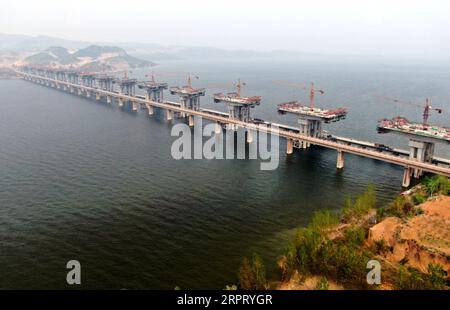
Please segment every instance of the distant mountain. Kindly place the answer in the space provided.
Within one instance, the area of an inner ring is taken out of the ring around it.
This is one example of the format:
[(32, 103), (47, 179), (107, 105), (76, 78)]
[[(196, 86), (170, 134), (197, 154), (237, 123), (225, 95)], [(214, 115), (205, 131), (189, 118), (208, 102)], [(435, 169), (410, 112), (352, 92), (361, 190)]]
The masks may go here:
[[(75, 50), (80, 51), (74, 56), (98, 58), (99, 54), (117, 53), (121, 58), (129, 63), (135, 63), (136, 66), (141, 66), (142, 60), (153, 62), (152, 61), (209, 59), (240, 58), (281, 56), (284, 57), (296, 57), (317, 54), (304, 53), (296, 51), (270, 51), (266, 52), (249, 50), (232, 50), (208, 47), (171, 46), (167, 46), (150, 43), (115, 43), (111, 47), (111, 43), (97, 42), (75, 41), (46, 36), (34, 36), (0, 34), (0, 66), (2, 62), (6, 63), (5, 58), (8, 57), (13, 58), (18, 52), (21, 56), (20, 59), (24, 58), (31, 55), (40, 54), (34, 58), (38, 61), (51, 61), (53, 58), (45, 51), (50, 46), (55, 47), (62, 47), (71, 51)], [(58, 59), (63, 63), (71, 61), (69, 56), (68, 60)], [(127, 54), (121, 54), (124, 48)], [(63, 54), (61, 58), (66, 58)], [(55, 50), (53, 54), (57, 54)]]
[(25, 58), (21, 63), (27, 65), (42, 65), (46, 66), (51, 65), (75, 68), (86, 70), (97, 71), (104, 69), (109, 70), (118, 70), (150, 66), (156, 65), (153, 62), (141, 59), (128, 55), (124, 49), (114, 46), (108, 46), (90, 45), (90, 46), (73, 51), (71, 51), (64, 47), (54, 46), (48, 48), (41, 52), (32, 55)]
[[(258, 56), (263, 56), (267, 54), (265, 53), (248, 50), (230, 50), (207, 47), (167, 46), (149, 43), (124, 43), (116, 42), (113, 46), (125, 49), (129, 55), (141, 58), (150, 61), (188, 59), (201, 59), (224, 58), (238, 58)], [(92, 46), (99, 46), (106, 47), (111, 45), (110, 43), (98, 42), (73, 41), (64, 39), (46, 36), (35, 36), (0, 34), (0, 53), (10, 52), (18, 52), (28, 54), (27, 56), (43, 51), (50, 46), (66, 48), (70, 50), (77, 50)], [(88, 52), (95, 53), (95, 49)]]
[(0, 33), (0, 51), (17, 52), (36, 52), (41, 51), (51, 46), (63, 46), (69, 49), (77, 49), (85, 47), (91, 43), (78, 41), (74, 41), (57, 38), (46, 36), (34, 36), (18, 35), (4, 34)]

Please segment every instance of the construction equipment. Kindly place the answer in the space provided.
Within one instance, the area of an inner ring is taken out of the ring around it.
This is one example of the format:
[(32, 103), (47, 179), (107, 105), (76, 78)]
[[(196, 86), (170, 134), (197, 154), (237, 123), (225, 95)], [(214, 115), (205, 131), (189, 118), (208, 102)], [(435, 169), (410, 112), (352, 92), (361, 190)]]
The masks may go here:
[[(188, 72), (187, 79), (187, 85), (180, 87), (170, 87), (170, 95), (178, 95), (180, 98), (181, 107), (185, 108), (189, 108), (195, 110), (200, 110), (200, 97), (205, 96), (206, 92), (205, 88), (192, 88), (192, 77), (199, 80), (199, 77), (195, 75), (191, 76)], [(186, 116), (182, 112), (182, 117)]]
[[(247, 83), (241, 82), (239, 78), (237, 84), (235, 84), (236, 92), (226, 93), (217, 93), (213, 95), (214, 102), (218, 103), (221, 102), (225, 103), (227, 105), (229, 112), (229, 117), (235, 119), (247, 122), (251, 121), (250, 113), (250, 109), (260, 104), (261, 100), (261, 96), (242, 97), (242, 88)], [(232, 125), (229, 129), (235, 130), (238, 128)]]
[(425, 104), (420, 104), (408, 101), (401, 100), (396, 98), (386, 97), (382, 97), (385, 99), (396, 103), (405, 104), (416, 107), (423, 108), (423, 119), (422, 123), (423, 129), (427, 129), (429, 127), (428, 120), (430, 116), (430, 111), (435, 111), (441, 114), (443, 110), (440, 108), (435, 108), (431, 106), (431, 102), (432, 101), (427, 98), (425, 100)]
[(312, 111), (314, 108), (315, 93), (324, 94), (324, 90), (318, 89), (315, 88), (313, 82), (310, 83), (309, 87), (305, 84), (292, 83), (280, 80), (275, 80), (277, 81), (273, 81), (273, 83), (290, 87), (295, 88), (306, 90), (309, 89), (309, 101), (310, 105), (309, 106)]

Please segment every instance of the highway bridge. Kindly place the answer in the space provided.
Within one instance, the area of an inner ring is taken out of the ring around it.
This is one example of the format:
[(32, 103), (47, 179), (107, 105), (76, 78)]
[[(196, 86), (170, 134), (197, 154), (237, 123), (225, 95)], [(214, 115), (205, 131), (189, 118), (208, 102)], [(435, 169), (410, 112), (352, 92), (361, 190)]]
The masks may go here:
[(113, 98), (121, 105), (126, 101), (131, 103), (133, 111), (137, 111), (138, 106), (147, 109), (149, 114), (153, 114), (153, 108), (165, 109), (168, 121), (172, 119), (176, 112), (189, 118), (189, 125), (193, 125), (193, 116), (198, 116), (216, 123), (217, 127), (229, 124), (246, 129), (248, 137), (254, 131), (265, 132), (272, 135), (276, 135), (287, 140), (287, 154), (292, 154), (295, 144), (300, 141), (327, 148), (337, 150), (337, 168), (341, 170), (344, 166), (344, 154), (349, 153), (386, 162), (404, 167), (404, 171), (402, 185), (408, 188), (415, 169), (431, 173), (450, 177), (450, 170), (449, 166), (450, 160), (446, 159), (441, 159), (430, 162), (422, 162), (405, 156), (405, 151), (381, 148), (374, 143), (355, 140), (349, 138), (328, 136), (314, 137), (302, 135), (297, 128), (291, 126), (263, 121), (243, 121), (229, 117), (226, 113), (207, 109), (201, 109), (196, 110), (185, 107), (175, 102), (165, 101), (159, 102), (152, 100), (147, 96), (143, 96), (113, 91), (58, 79), (34, 72), (28, 72), (20, 70), (15, 71), (25, 80), (71, 93), (81, 95), (99, 100), (103, 95), (110, 104)]

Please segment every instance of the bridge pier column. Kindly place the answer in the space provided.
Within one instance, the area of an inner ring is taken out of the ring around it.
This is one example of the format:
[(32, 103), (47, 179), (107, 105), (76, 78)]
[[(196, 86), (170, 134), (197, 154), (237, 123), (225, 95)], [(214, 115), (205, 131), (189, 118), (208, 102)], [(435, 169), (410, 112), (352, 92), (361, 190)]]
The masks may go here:
[(89, 98), (91, 97), (91, 92), (88, 90), (86, 90), (86, 97)]
[(409, 168), (410, 167), (405, 167), (403, 176), (402, 185), (402, 186), (406, 188), (410, 186), (411, 178), (413, 173), (415, 169)]
[(133, 101), (131, 102), (132, 106), (132, 110), (133, 112), (137, 112), (138, 107), (137, 106), (137, 102)]
[(118, 103), (119, 107), (123, 107), (124, 103), (122, 98), (120, 96), (118, 99)]
[(107, 95), (109, 96), (106, 96), (107, 103), (111, 103), (112, 102), (111, 97), (112, 96)]
[(190, 127), (193, 127), (194, 125), (194, 120), (193, 115), (188, 115), (188, 123)]
[(169, 121), (173, 119), (173, 112), (170, 110), (166, 110), (166, 112), (167, 120)]
[(287, 148), (286, 153), (288, 154), (292, 154), (293, 152), (293, 146), (294, 142), (293, 139), (287, 139)]
[(96, 100), (99, 101), (100, 101), (100, 93), (96, 93), (95, 96), (96, 94)]
[[(410, 152), (410, 159), (414, 159), (421, 162), (431, 162), (434, 152), (434, 143), (427, 142), (415, 140), (411, 139), (409, 142)], [(423, 171), (420, 169), (413, 169), (413, 172), (414, 178), (418, 178), (423, 175)]]
[(215, 125), (215, 134), (219, 134), (222, 133), (222, 128), (219, 122), (216, 122)]
[(344, 152), (340, 150), (338, 150), (337, 153), (337, 166), (336, 164), (337, 169), (341, 169), (344, 168)]
[(249, 144), (253, 142), (253, 134), (252, 130), (248, 129), (250, 130), (247, 130), (246, 135), (247, 133), (247, 140), (246, 140)]
[(147, 103), (146, 106), (148, 111), (148, 115), (152, 115), (154, 114), (154, 110), (153, 106)]
[(77, 88), (77, 91), (78, 95), (82, 96), (80, 95), (82, 95), (82, 91), (81, 88)]
[[(298, 122), (300, 125), (300, 134), (306, 136), (311, 136), (311, 133), (310, 135), (312, 123), (310, 120), (306, 119), (299, 119)], [(305, 149), (309, 148), (310, 144), (309, 142), (304, 141), (300, 140), (299, 143), (299, 148), (304, 149)]]

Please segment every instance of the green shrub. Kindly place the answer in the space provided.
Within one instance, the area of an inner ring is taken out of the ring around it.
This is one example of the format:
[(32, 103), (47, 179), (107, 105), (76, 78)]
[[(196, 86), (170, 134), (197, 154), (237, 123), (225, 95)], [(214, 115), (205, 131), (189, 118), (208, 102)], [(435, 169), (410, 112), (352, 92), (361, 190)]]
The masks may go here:
[(416, 194), (412, 196), (412, 198), (414, 205), (418, 205), (424, 203), (426, 201), (426, 197), (420, 194)]
[(327, 290), (329, 289), (329, 285), (328, 281), (326, 277), (321, 277), (317, 283), (315, 287), (316, 290)]
[(238, 276), (239, 280), (239, 285), (241, 289), (246, 290), (262, 290), (266, 289), (267, 282), (266, 277), (265, 271), (265, 267), (261, 259), (258, 255), (254, 254), (251, 261), (246, 257), (244, 257), (240, 267)]
[(436, 265), (430, 263), (427, 270), (427, 274), (422, 273), (414, 268), (409, 268), (401, 267), (397, 275), (395, 283), (397, 289), (410, 290), (414, 290), (447, 289), (446, 283), (446, 279), (447, 273), (443, 269), (441, 265)]
[(398, 195), (395, 199), (388, 207), (383, 210), (383, 216), (385, 217), (389, 216), (393, 216), (401, 218), (408, 216), (410, 216), (416, 214), (416, 210), (414, 207), (413, 203), (410, 202), (408, 198), (402, 195)]
[(357, 247), (361, 246), (364, 242), (366, 238), (367, 233), (366, 229), (363, 228), (359, 226), (352, 226), (345, 231), (345, 238), (348, 244)]
[(352, 218), (358, 218), (365, 215), (372, 209), (376, 207), (376, 196), (375, 189), (373, 185), (369, 185), (367, 189), (364, 193), (359, 195), (353, 200), (349, 196), (344, 203), (343, 216), (345, 220), (349, 220)]
[(437, 264), (431, 264), (431, 262), (428, 266), (427, 270), (431, 287), (434, 289), (441, 289), (445, 288), (446, 284), (446, 282), (447, 272), (445, 271), (444, 270), (442, 266)]
[(406, 268), (402, 266), (399, 271), (396, 277), (395, 281), (395, 285), (397, 289), (404, 290), (417, 290), (426, 289), (425, 285), (426, 281), (424, 280), (423, 276), (417, 269), (411, 268)]
[(415, 215), (420, 215), (424, 213), (423, 209), (419, 207), (416, 207), (415, 211)]
[(237, 286), (235, 285), (226, 285), (225, 289), (223, 290), (237, 290)]
[(315, 271), (315, 273), (328, 275), (336, 279), (340, 282), (346, 284), (354, 284), (360, 286), (366, 286), (366, 265), (370, 258), (365, 252), (360, 252), (352, 246), (350, 246), (342, 242), (328, 241), (321, 249), (318, 254), (318, 259), (322, 262)]
[(386, 243), (384, 239), (381, 239), (374, 242), (374, 250), (375, 254), (380, 255), (385, 253), (389, 251), (391, 251), (391, 247), (389, 247)]
[(376, 218), (377, 222), (381, 222), (386, 216), (387, 213), (385, 208), (378, 208), (376, 211)]
[(313, 216), (311, 222), (308, 226), (311, 229), (319, 231), (323, 231), (334, 227), (338, 225), (339, 223), (339, 217), (328, 210), (319, 210), (321, 211), (316, 211)]
[(296, 264), (298, 270), (304, 273), (312, 272), (319, 263), (321, 262), (317, 260), (317, 254), (323, 244), (327, 238), (322, 232), (314, 229), (308, 228), (304, 228), (298, 230), (295, 242), (295, 246)]
[(253, 257), (252, 265), (252, 270), (254, 274), (255, 282), (255, 289), (258, 290), (262, 290), (266, 289), (267, 282), (266, 277), (265, 267), (262, 260), (259, 256), (255, 255)]
[(250, 290), (254, 288), (254, 285), (255, 281), (254, 276), (250, 262), (247, 257), (244, 257), (242, 261), (241, 265), (239, 269), (239, 276), (238, 274), (240, 288), (244, 290)]
[(447, 177), (443, 176), (435, 176), (431, 177), (425, 177), (422, 183), (424, 184), (426, 193), (430, 196), (437, 194), (449, 195), (450, 193), (450, 181)]

